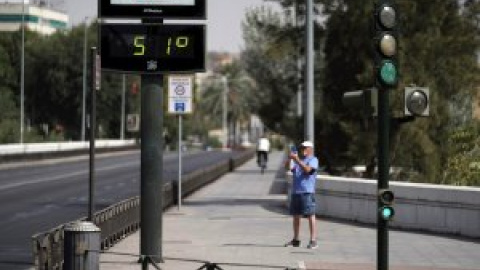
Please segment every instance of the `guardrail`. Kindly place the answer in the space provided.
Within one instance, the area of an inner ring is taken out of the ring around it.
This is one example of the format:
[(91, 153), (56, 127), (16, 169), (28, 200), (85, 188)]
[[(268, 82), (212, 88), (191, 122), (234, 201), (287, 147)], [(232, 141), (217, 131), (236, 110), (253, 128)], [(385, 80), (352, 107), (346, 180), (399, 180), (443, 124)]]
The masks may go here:
[[(395, 193), (395, 216), (390, 226), (395, 228), (456, 235), (480, 239), (480, 188), (451, 186), (390, 181), (390, 189)], [(377, 180), (369, 179), (338, 177), (319, 175), (317, 179), (316, 197), (317, 207), (317, 215), (369, 224), (377, 224)], [(286, 179), (291, 179), (290, 173)]]
[[(105, 250), (111, 247), (116, 243), (138, 230), (140, 226), (140, 197), (133, 197), (95, 213), (94, 222), (101, 230), (101, 249)], [(63, 229), (66, 223), (48, 231), (36, 234), (32, 236), (33, 255), (35, 269), (40, 270), (59, 270), (63, 269), (63, 246), (64, 234)], [(243, 164), (254, 156), (254, 151), (248, 150), (240, 155), (227, 161), (204, 168), (183, 176), (182, 181), (182, 197), (185, 197), (202, 187), (214, 181), (224, 174)], [(164, 184), (163, 205), (164, 209), (173, 205), (176, 201), (178, 184), (175, 180)]]
[[(17, 161), (37, 159), (47, 158), (60, 157), (85, 153), (88, 153), (90, 147), (89, 142), (57, 142), (53, 143), (41, 143), (19, 144), (8, 144), (0, 145), (0, 162)], [(95, 147), (97, 152), (100, 152), (129, 149), (138, 147), (135, 140), (95, 140)]]

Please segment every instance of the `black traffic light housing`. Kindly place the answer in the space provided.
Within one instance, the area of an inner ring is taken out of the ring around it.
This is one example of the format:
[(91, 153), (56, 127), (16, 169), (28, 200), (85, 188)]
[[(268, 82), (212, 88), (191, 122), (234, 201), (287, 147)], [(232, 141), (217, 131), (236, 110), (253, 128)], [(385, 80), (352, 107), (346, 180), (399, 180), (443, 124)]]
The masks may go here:
[(364, 117), (368, 117), (377, 116), (378, 110), (378, 105), (377, 107), (378, 99), (378, 90), (375, 88), (371, 88), (369, 89), (361, 90), (346, 92), (344, 94), (342, 100), (343, 105), (348, 109), (355, 110)]
[(404, 94), (404, 112), (405, 116), (416, 116), (414, 117), (420, 116), (424, 117), (429, 116), (430, 110), (430, 95), (429, 88), (423, 87), (411, 86), (413, 87), (405, 87)]
[(398, 50), (398, 17), (397, 8), (393, 0), (382, 0), (375, 3), (374, 20), (374, 28), (375, 32), (374, 37), (375, 71), (376, 85), (388, 88), (391, 88), (396, 86), (398, 82), (398, 62), (397, 58)]
[(382, 189), (378, 191), (379, 209), (379, 213), (383, 221), (388, 221), (392, 220), (395, 214), (395, 212), (393, 206), (395, 198), (394, 194), (391, 190), (387, 189)]

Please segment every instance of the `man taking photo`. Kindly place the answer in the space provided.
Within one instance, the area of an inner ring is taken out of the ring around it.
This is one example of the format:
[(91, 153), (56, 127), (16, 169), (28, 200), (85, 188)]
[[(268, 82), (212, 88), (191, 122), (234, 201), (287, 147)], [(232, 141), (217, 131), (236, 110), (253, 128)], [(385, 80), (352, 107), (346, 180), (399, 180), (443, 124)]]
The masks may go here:
[(292, 246), (296, 247), (300, 246), (299, 234), (300, 226), (300, 221), (302, 216), (308, 218), (310, 231), (310, 241), (307, 248), (314, 249), (318, 247), (316, 238), (315, 191), (316, 178), (318, 167), (318, 159), (314, 156), (313, 143), (309, 141), (305, 141), (301, 144), (298, 155), (295, 150), (289, 153), (289, 159), (286, 163), (293, 175), (293, 179), (290, 206), (290, 214), (293, 215), (293, 239), (284, 246)]

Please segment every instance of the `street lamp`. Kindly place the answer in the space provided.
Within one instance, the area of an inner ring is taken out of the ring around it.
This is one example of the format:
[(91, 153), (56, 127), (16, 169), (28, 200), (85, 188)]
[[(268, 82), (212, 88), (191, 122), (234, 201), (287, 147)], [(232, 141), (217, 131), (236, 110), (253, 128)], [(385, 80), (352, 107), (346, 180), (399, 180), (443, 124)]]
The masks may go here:
[(305, 125), (304, 130), (304, 136), (306, 140), (314, 141), (314, 76), (314, 58), (313, 41), (314, 37), (313, 24), (313, 12), (314, 8), (313, 4), (313, 0), (306, 0), (306, 21), (305, 25), (306, 31), (306, 46), (305, 79), (306, 103), (305, 101), (306, 109), (304, 121)]
[(20, 143), (23, 144), (24, 142), (24, 120), (25, 116), (24, 112), (25, 110), (24, 106), (25, 100), (24, 85), (25, 87), (25, 53), (25, 0), (22, 0), (22, 21), (21, 26), (22, 32), (22, 36), (21, 63), (21, 80), (20, 84), (21, 90), (21, 102), (20, 100), (21, 106), (20, 127)]
[(125, 113), (126, 107), (125, 109), (126, 103), (126, 96), (125, 98), (126, 92), (126, 74), (123, 74), (122, 77), (122, 90), (121, 107), (122, 105), (121, 112), (121, 117), (120, 122), (121, 120), (120, 127), (120, 140), (124, 140), (125, 138)]
[(88, 17), (84, 17), (84, 45), (83, 66), (83, 87), (82, 108), (82, 113), (81, 134), (81, 140), (85, 142), (85, 125), (86, 124), (85, 117), (86, 105), (86, 101), (87, 73), (87, 29), (88, 31), (87, 23)]

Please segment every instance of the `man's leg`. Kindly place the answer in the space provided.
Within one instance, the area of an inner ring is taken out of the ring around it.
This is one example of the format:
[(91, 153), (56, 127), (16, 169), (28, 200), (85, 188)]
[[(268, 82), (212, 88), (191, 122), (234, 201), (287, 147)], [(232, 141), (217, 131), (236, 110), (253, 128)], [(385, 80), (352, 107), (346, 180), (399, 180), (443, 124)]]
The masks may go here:
[(295, 215), (293, 219), (293, 224), (294, 236), (294, 240), (299, 240), (300, 223), (301, 217), (302, 216), (296, 215)]
[(309, 216), (308, 216), (310, 232), (310, 240), (315, 242), (317, 233), (316, 224), (316, 217), (315, 215), (311, 215)]

